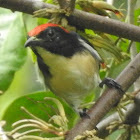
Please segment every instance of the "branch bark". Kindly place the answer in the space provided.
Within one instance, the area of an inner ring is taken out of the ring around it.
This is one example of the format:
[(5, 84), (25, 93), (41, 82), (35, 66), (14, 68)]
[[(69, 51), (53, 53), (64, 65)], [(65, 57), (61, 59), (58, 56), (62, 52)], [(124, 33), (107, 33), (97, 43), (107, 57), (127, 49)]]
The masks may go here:
[[(97, 101), (93, 107), (89, 110), (88, 115), (90, 116), (90, 120), (89, 118), (84, 118), (79, 121), (74, 128), (70, 131), (66, 137), (66, 140), (70, 140), (74, 139), (74, 137), (78, 135), (83, 133), (84, 131), (94, 129), (101, 119), (105, 116), (107, 112), (109, 112), (112, 107), (114, 107), (115, 104), (118, 103), (121, 98), (123, 94), (120, 94), (118, 90), (111, 88), (109, 89), (107, 89)], [(116, 80), (122, 87), (123, 91), (126, 91), (135, 81), (140, 75), (140, 65), (139, 61), (140, 59), (140, 52), (129, 64), (120, 74), (116, 79)]]
[[(68, 17), (69, 24), (73, 25), (81, 29), (85, 29), (85, 28), (103, 32), (118, 36), (124, 38), (130, 39), (131, 40), (140, 42), (140, 28), (136, 26), (121, 22), (116, 20), (105, 18), (105, 17), (93, 14), (78, 10), (74, 10), (74, 11), (71, 16)], [(34, 11), (44, 8), (55, 8), (56, 6), (49, 4), (44, 3), (39, 1), (29, 0), (0, 0), (0, 6), (6, 8), (10, 9), (14, 11), (19, 11), (30, 14), (33, 14)]]
[[(138, 122), (140, 114), (140, 108), (139, 110), (140, 102), (140, 93), (136, 95), (134, 99), (134, 103), (132, 103), (128, 105), (127, 106), (126, 108), (128, 109), (123, 111), (124, 115), (124, 121), (121, 123), (123, 124), (136, 125)], [(99, 122), (97, 126), (98, 130), (97, 135), (98, 137), (103, 138), (107, 137), (110, 133), (109, 134), (109, 129), (105, 129), (109, 126), (110, 126), (111, 122), (117, 121), (121, 121), (121, 120), (117, 112), (109, 116), (100, 122)], [(114, 127), (112, 131), (113, 132), (118, 129), (119, 125), (115, 127)], [(135, 91), (138, 92), (140, 91), (140, 90)]]

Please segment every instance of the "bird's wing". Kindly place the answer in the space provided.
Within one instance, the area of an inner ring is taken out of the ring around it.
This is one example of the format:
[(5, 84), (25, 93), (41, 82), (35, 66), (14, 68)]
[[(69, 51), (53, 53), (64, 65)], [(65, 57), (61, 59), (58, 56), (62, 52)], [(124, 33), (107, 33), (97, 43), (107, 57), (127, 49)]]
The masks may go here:
[(98, 53), (94, 48), (94, 47), (89, 41), (84, 38), (80, 36), (78, 37), (80, 38), (78, 38), (82, 46), (83, 46), (91, 53), (93, 57), (97, 59), (99, 62), (99, 63), (103, 61), (99, 54)]

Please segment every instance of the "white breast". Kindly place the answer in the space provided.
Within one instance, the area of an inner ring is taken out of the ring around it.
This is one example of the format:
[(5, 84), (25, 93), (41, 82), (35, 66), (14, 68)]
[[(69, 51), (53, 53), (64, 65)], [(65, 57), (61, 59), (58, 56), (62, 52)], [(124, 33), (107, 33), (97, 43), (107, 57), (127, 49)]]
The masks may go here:
[(52, 77), (50, 79), (46, 78), (44, 78), (48, 80), (47, 83), (49, 83), (50, 91), (51, 89), (53, 93), (62, 98), (66, 100), (66, 102), (67, 102), (76, 108), (81, 104), (83, 100), (91, 91), (94, 87), (96, 87), (100, 80), (98, 72), (98, 62), (89, 51), (85, 51), (78, 53), (71, 58), (69, 58), (59, 55), (44, 51), (43, 48), (39, 48), (38, 51), (44, 61), (49, 68), (50, 72), (52, 75)]
[(52, 72), (54, 73), (53, 78), (50, 80), (51, 86), (52, 91), (57, 95), (63, 98), (70, 104), (74, 106), (74, 108), (77, 108), (82, 102), (86, 96), (90, 93), (92, 89), (96, 87), (100, 80), (98, 72), (98, 65), (92, 55), (88, 52), (83, 52), (82, 54), (80, 53), (74, 56), (69, 60), (65, 61), (62, 65), (62, 62), (61, 65), (55, 64), (58, 66), (53, 69), (52, 67)]

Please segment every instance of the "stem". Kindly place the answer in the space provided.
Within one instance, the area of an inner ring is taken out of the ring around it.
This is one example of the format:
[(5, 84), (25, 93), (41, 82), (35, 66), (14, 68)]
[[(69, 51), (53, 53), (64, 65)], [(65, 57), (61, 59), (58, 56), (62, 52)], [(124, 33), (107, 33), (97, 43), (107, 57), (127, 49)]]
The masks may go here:
[[(135, 96), (134, 103), (132, 103), (126, 106), (127, 110), (125, 112), (125, 110), (123, 111), (124, 117), (125, 118), (123, 122), (122, 123), (131, 125), (135, 124), (134, 125), (138, 123), (138, 121), (140, 114), (140, 108), (139, 110), (140, 102), (140, 92), (139, 94)], [(108, 136), (109, 134), (110, 136), (109, 129), (106, 129), (112, 122), (116, 121), (120, 121), (120, 118), (118, 114), (119, 113), (115, 113), (111, 115), (100, 122), (99, 123), (97, 126), (98, 130), (97, 136), (101, 138), (104, 138)], [(119, 125), (112, 129), (111, 132), (111, 133), (118, 129)], [(140, 89), (136, 91), (138, 93), (140, 90)]]
[[(127, 11), (128, 15), (127, 14), (128, 17), (128, 23), (133, 24), (134, 24), (134, 13), (137, 0), (128, 0), (128, 13)], [(136, 56), (137, 52), (136, 43), (134, 42), (133, 41), (130, 47), (130, 49), (131, 59), (132, 59)], [(140, 81), (140, 79), (136, 79), (138, 80), (134, 83), (134, 90), (135, 90), (139, 89)]]
[(64, 9), (71, 13), (71, 11), (72, 13), (75, 7), (75, 0), (58, 0), (58, 2), (60, 6), (61, 9)]

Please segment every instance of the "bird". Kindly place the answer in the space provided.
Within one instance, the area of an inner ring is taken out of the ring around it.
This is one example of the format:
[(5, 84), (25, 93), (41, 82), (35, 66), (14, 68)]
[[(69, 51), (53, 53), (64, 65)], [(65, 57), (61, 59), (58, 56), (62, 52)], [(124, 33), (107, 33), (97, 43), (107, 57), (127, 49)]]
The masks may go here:
[(102, 61), (101, 57), (90, 42), (75, 32), (66, 30), (65, 28), (60, 25), (52, 23), (47, 23), (38, 26), (31, 30), (28, 34), (28, 38), (25, 43), (25, 47), (30, 47), (37, 57), (38, 66), (44, 78), (44, 82), (47, 87), (57, 96), (61, 98), (72, 107), (75, 111), (79, 113), (81, 117), (85, 115), (85, 108), (81, 109), (80, 107), (84, 102), (85, 98), (90, 95), (92, 90), (96, 88), (99, 84), (101, 82), (99, 73), (100, 65)]

